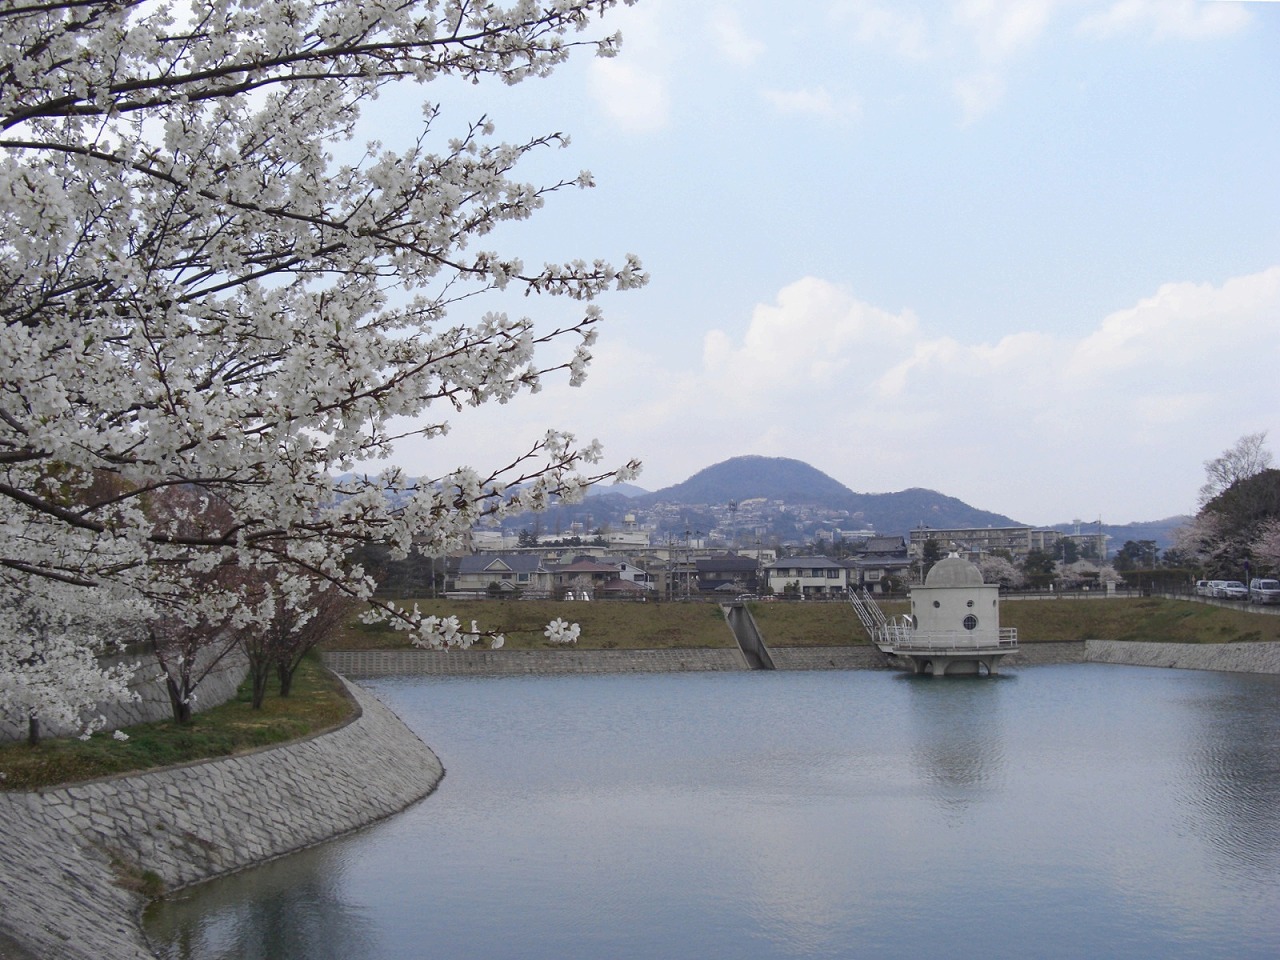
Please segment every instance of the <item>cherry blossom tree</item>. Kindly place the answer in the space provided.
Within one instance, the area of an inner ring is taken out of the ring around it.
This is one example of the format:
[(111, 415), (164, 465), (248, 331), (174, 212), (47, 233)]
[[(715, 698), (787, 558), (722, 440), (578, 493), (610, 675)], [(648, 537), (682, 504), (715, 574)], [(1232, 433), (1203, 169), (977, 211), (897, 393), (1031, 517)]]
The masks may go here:
[(60, 732), (74, 728), (84, 737), (106, 725), (106, 719), (96, 708), (101, 704), (137, 699), (129, 684), (137, 665), (126, 659), (107, 664), (98, 659), (103, 655), (122, 652), (126, 646), (143, 639), (147, 612), (133, 599), (112, 588), (84, 588), (45, 583), (40, 591), (25, 591), (22, 584), (0, 583), (0, 636), (7, 638), (0, 646), (0, 714), (27, 727), (27, 741), (33, 745), (39, 741), (44, 727)]
[(1280, 516), (1265, 520), (1260, 526), (1257, 537), (1252, 545), (1252, 554), (1259, 573), (1274, 575), (1280, 572)]
[(978, 565), (985, 583), (996, 583), (1007, 589), (1018, 589), (1026, 585), (1027, 580), (1025, 575), (1009, 558), (994, 554), (987, 554), (981, 557)]
[[(443, 435), (455, 411), (536, 391), (549, 373), (582, 381), (602, 314), (594, 301), (606, 291), (636, 288), (647, 279), (635, 257), (532, 265), (479, 244), (500, 225), (529, 218), (556, 192), (592, 185), (588, 172), (540, 185), (520, 181), (515, 168), (530, 155), (568, 144), (559, 132), (510, 144), (495, 140), (493, 122), (478, 116), (449, 131), (439, 104), (425, 103), (420, 123), (401, 144), (370, 144), (347, 163), (335, 159), (335, 146), (353, 138), (362, 106), (394, 84), (426, 84), (448, 76), (510, 84), (547, 75), (579, 46), (612, 57), (620, 38), (588, 36), (593, 23), (618, 0), (221, 0), (191, 5), (163, 0), (51, 0), (0, 8), (0, 579), (37, 606), (54, 604), (69, 588), (119, 591), (189, 625), (217, 623), (238, 609), (235, 595), (201, 587), (203, 576), (225, 564), (327, 580), (354, 597), (369, 597), (373, 581), (346, 561), (355, 546), (376, 541), (402, 557), (414, 542), (432, 556), (447, 553), (478, 519), (574, 498), (591, 482), (631, 477), (637, 465), (602, 468), (600, 447), (551, 430), (509, 462), (412, 478), (393, 468), (373, 477), (349, 473), (364, 462), (393, 462), (398, 441)], [(559, 297), (578, 305), (574, 318), (548, 329), (529, 318), (476, 309), (476, 296), (497, 292)], [(415, 613), (383, 606), (424, 643), (447, 645), (459, 637)], [(0, 650), (23, 643), (23, 629), (9, 617), (0, 625)], [(186, 505), (156, 513), (155, 499), (175, 488), (191, 493)]]

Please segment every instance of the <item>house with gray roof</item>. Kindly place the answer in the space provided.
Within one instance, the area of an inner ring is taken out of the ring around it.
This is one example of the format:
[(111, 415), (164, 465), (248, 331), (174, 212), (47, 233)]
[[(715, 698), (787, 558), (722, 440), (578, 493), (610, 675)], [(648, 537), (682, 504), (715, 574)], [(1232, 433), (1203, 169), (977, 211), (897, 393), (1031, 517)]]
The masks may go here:
[(474, 555), (461, 557), (452, 592), (489, 595), (495, 591), (506, 595), (547, 596), (551, 594), (554, 581), (553, 571), (545, 566), (541, 557), (531, 554), (502, 554), (498, 555)]

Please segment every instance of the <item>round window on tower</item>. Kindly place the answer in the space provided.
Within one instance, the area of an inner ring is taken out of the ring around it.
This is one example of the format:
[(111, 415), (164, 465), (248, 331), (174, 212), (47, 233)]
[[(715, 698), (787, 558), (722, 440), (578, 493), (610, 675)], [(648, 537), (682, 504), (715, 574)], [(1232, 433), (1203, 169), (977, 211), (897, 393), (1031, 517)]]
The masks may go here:
[(966, 605), (971, 608), (975, 605), (973, 600), (968, 600)]
[(978, 620), (974, 615), (969, 615), (963, 620), (963, 625), (966, 630), (973, 631), (978, 625)]
[(933, 607), (936, 608), (940, 608), (940, 601), (935, 600), (934, 602), (933, 600)]

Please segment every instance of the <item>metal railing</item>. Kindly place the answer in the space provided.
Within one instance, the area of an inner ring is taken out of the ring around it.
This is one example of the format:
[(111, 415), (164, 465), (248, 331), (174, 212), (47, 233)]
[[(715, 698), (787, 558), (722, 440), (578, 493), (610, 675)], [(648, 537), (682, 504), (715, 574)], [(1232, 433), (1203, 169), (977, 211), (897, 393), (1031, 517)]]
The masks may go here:
[(994, 640), (964, 631), (917, 631), (904, 624), (886, 624), (882, 631), (883, 643), (892, 647), (894, 652), (938, 652), (951, 651), (972, 652), (1013, 650), (1018, 648), (1017, 629), (1012, 627), (1002, 627)]

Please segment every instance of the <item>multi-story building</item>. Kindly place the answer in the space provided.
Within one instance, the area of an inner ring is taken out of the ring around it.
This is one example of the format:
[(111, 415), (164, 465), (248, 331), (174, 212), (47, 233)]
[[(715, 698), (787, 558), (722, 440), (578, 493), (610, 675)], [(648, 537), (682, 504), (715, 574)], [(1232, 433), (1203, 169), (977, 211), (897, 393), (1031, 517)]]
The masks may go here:
[(920, 527), (912, 530), (910, 536), (909, 553), (913, 560), (922, 557), (925, 542), (935, 539), (941, 546), (944, 554), (954, 552), (976, 559), (996, 551), (1008, 552), (1014, 558), (1024, 557), (1032, 551), (1055, 552), (1063, 537), (1061, 531), (1023, 526), (991, 527), (939, 529)]

